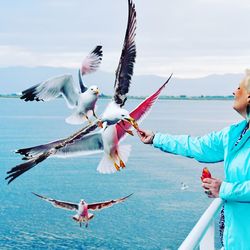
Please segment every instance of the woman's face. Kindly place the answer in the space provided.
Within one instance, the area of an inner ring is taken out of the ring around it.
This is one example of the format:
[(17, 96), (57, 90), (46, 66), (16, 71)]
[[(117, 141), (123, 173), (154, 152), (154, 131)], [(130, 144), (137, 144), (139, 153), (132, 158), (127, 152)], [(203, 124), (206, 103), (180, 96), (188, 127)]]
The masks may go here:
[(233, 94), (235, 98), (233, 108), (244, 117), (246, 118), (246, 111), (248, 103), (249, 99), (250, 101), (249, 95), (250, 97), (250, 93), (248, 93), (245, 83), (245, 79), (243, 79), (240, 84), (238, 88), (235, 90)]

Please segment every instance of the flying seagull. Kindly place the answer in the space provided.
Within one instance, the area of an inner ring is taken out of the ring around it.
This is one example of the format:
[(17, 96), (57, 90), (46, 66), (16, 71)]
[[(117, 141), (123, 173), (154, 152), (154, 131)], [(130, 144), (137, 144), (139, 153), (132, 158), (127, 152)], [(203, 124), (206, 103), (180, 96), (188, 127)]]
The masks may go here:
[[(132, 75), (133, 75), (133, 70), (136, 54), (136, 48), (134, 38), (135, 38), (136, 20), (136, 15), (135, 6), (132, 2), (132, 0), (128, 0), (128, 19), (125, 37), (122, 52), (116, 73), (116, 77), (114, 87), (114, 94), (113, 98), (104, 112), (101, 119), (103, 123), (103, 131), (106, 131), (105, 136), (104, 143), (106, 146), (107, 152), (110, 145), (108, 141), (112, 139), (108, 132), (111, 130), (107, 128), (121, 120), (128, 122), (137, 129), (137, 124), (134, 119), (129, 116), (129, 113), (126, 109), (122, 108), (127, 98), (126, 95), (128, 93)], [(56, 154), (59, 150), (69, 144), (72, 144), (75, 139), (80, 139), (80, 136), (72, 136), (65, 139), (56, 141), (49, 144), (49, 148), (45, 146), (40, 154), (37, 154), (23, 158), (28, 161), (13, 168), (7, 172), (8, 176), (5, 179), (9, 179), (8, 183), (12, 182), (16, 178), (22, 174), (35, 166), (49, 157)], [(117, 157), (120, 161), (119, 163), (121, 167), (125, 167), (124, 162), (122, 161), (118, 151), (114, 151), (110, 156), (115, 167), (118, 171), (119, 167), (115, 161)], [(82, 129), (80, 133), (81, 136), (85, 135), (98, 127), (99, 121), (87, 127)], [(23, 149), (16, 151), (22, 154), (23, 150), (26, 151), (26, 149)], [(131, 133), (128, 129), (123, 131), (126, 132)], [(113, 151), (111, 147), (108, 151)]]
[[(104, 154), (97, 168), (100, 173), (113, 173), (120, 169), (120, 167), (124, 168), (130, 153), (130, 146), (126, 145), (120, 145), (121, 140), (125, 138), (126, 131), (131, 129), (135, 122), (127, 123), (122, 122), (125, 120), (130, 120), (126, 118), (115, 125), (111, 125), (97, 132), (93, 132), (98, 125), (97, 123), (81, 130), (68, 138), (55, 141), (50, 143), (28, 148), (20, 149), (15, 152), (23, 155), (25, 160), (29, 160), (27, 162), (16, 166), (6, 173), (9, 175), (4, 179), (9, 179), (8, 183), (10, 183), (16, 178), (50, 156), (66, 158), (69, 157), (83, 156), (100, 153)], [(171, 75), (165, 83), (154, 93), (139, 104), (129, 115), (130, 119), (139, 122), (148, 115), (153, 105), (157, 100), (161, 92), (169, 81), (172, 75)]]
[(53, 100), (59, 96), (63, 96), (69, 108), (74, 110), (72, 114), (66, 118), (66, 122), (72, 124), (80, 124), (84, 123), (87, 119), (90, 123), (89, 115), (92, 115), (97, 118), (95, 112), (95, 108), (96, 102), (98, 98), (99, 92), (99, 88), (96, 86), (90, 86), (89, 88), (83, 83), (82, 76), (83, 75), (94, 72), (99, 68), (102, 58), (103, 54), (102, 50), (102, 46), (96, 46), (96, 48), (85, 58), (79, 71), (79, 82), (81, 91), (75, 86), (73, 78), (71, 74), (66, 74), (54, 77), (42, 82), (23, 91), (20, 98), (26, 101), (48, 101)]
[(188, 185), (183, 182), (181, 182), (181, 190), (186, 190), (190, 187)]
[(127, 198), (131, 196), (132, 194), (129, 195), (125, 197), (114, 200), (105, 201), (101, 202), (88, 204), (85, 200), (81, 199), (79, 203), (75, 203), (64, 201), (62, 201), (50, 198), (34, 193), (33, 194), (42, 199), (50, 203), (55, 207), (68, 210), (75, 211), (77, 212), (72, 218), (82, 226), (82, 223), (85, 223), (85, 226), (88, 227), (88, 223), (94, 216), (94, 214), (88, 212), (91, 211), (96, 211), (107, 208), (119, 203), (124, 202)]

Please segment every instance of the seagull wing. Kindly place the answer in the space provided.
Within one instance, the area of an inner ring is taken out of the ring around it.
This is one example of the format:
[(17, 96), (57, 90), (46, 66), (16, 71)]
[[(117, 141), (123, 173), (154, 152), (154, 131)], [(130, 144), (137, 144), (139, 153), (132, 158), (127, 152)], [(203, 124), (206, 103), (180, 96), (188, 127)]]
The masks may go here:
[(114, 200), (112, 200), (96, 203), (88, 204), (88, 209), (91, 210), (99, 210), (113, 206), (115, 204), (123, 202), (129, 197), (133, 194), (131, 194), (125, 197)]
[(126, 94), (128, 93), (131, 81), (131, 76), (132, 78), (136, 54), (136, 47), (134, 37), (135, 39), (136, 21), (136, 15), (135, 6), (132, 2), (132, 0), (128, 0), (129, 9), (128, 16), (128, 20), (126, 32), (124, 41), (123, 48), (117, 70), (116, 71), (116, 77), (114, 87), (115, 92), (113, 97), (115, 102), (122, 107), (125, 103), (126, 99)]
[[(80, 156), (93, 154), (100, 153), (103, 151), (103, 142), (102, 137), (100, 132), (96, 132), (82, 137), (79, 139), (77, 139), (63, 147), (57, 150), (55, 157), (60, 157), (65, 158), (75, 156)], [(64, 142), (62, 141), (64, 140), (58, 140), (49, 143), (40, 145), (38, 146), (27, 148), (17, 150), (16, 153), (18, 153), (22, 155), (24, 155), (24, 160), (30, 159), (33, 158), (46, 151), (48, 151), (53, 148), (57, 145)]]
[(19, 98), (26, 100), (24, 101), (49, 101), (54, 99), (62, 95), (64, 97), (69, 108), (73, 108), (77, 106), (79, 97), (79, 92), (75, 87), (72, 75), (66, 74), (65, 75), (54, 77), (23, 91), (22, 94), (23, 95)]
[(83, 75), (94, 72), (98, 69), (102, 60), (103, 55), (102, 46), (98, 45), (99, 46), (96, 46), (94, 50), (86, 57), (82, 63), (81, 70), (81, 74)]
[(53, 148), (57, 145), (61, 143), (63, 143), (64, 139), (60, 139), (46, 144), (42, 144), (37, 146), (26, 148), (19, 149), (14, 152), (24, 156), (23, 160), (27, 160), (31, 158), (35, 157), (44, 152)]
[(79, 79), (79, 83), (81, 91), (81, 93), (83, 93), (87, 90), (87, 86), (84, 85), (81, 75), (83, 75), (94, 72), (98, 69), (101, 63), (103, 55), (102, 46), (98, 45), (99, 46), (96, 46), (94, 50), (86, 57), (82, 63), (81, 69), (79, 71), (79, 76), (78, 74)]
[(59, 157), (63, 157), (68, 158), (66, 157), (81, 156), (95, 154), (103, 152), (103, 142), (102, 137), (100, 132), (95, 132), (97, 133), (90, 134), (83, 137), (74, 141), (74, 142), (69, 144), (62, 148), (58, 150), (55, 156)]
[(46, 150), (38, 154), (31, 158), (27, 157), (28, 161), (24, 163), (17, 165), (7, 172), (7, 177), (4, 179), (8, 180), (8, 184), (9, 184), (19, 176), (37, 165), (45, 160), (49, 157), (55, 155), (58, 150), (72, 143), (76, 140), (80, 139), (84, 136), (95, 130), (98, 126), (98, 119), (96, 122), (83, 128), (72, 135), (66, 138), (67, 139), (58, 140), (58, 143), (54, 144)]
[(32, 192), (33, 194), (42, 199), (50, 203), (55, 207), (63, 209), (77, 211), (78, 209), (78, 204), (64, 201), (62, 201), (50, 198), (37, 194), (33, 192)]
[[(147, 98), (136, 107), (130, 114), (130, 116), (136, 120), (137, 122), (141, 122), (145, 116), (149, 114), (153, 105), (157, 100), (161, 92), (166, 85), (168, 83), (172, 76), (172, 73), (169, 78), (167, 80), (157, 91)], [(116, 123), (116, 128), (118, 139), (119, 140), (123, 137), (124, 137), (126, 133), (124, 129), (125, 129), (128, 130), (132, 127), (130, 123), (126, 122), (127, 123), (123, 123), (121, 120), (117, 125)], [(124, 128), (123, 130), (122, 127)]]

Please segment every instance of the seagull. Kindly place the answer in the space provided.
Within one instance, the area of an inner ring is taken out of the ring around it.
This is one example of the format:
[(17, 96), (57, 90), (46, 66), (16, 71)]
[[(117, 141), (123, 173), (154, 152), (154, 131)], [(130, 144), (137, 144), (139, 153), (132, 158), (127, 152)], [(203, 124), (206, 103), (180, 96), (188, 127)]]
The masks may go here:
[(48, 101), (53, 100), (59, 96), (63, 96), (65, 100), (68, 107), (74, 110), (72, 114), (66, 118), (66, 122), (72, 124), (80, 124), (84, 123), (87, 119), (90, 124), (91, 122), (88, 116), (92, 114), (96, 118), (95, 110), (95, 106), (100, 92), (98, 87), (95, 85), (88, 87), (84, 85), (82, 78), (83, 75), (88, 74), (94, 72), (99, 68), (102, 58), (103, 54), (102, 50), (102, 46), (98, 45), (84, 60), (81, 67), (78, 72), (79, 78), (79, 82), (81, 91), (75, 86), (73, 78), (71, 74), (66, 74), (54, 77), (42, 82), (23, 91), (20, 98), (27, 102), (28, 101)]
[(190, 187), (187, 185), (183, 182), (181, 182), (181, 190), (186, 190)]
[[(23, 158), (28, 161), (22, 164), (16, 166), (6, 173), (9, 175), (4, 179), (9, 179), (8, 184), (22, 174), (35, 166), (49, 157), (54, 155), (61, 149), (67, 145), (72, 144), (76, 140), (97, 128), (101, 126), (106, 133), (102, 133), (105, 138), (103, 142), (103, 147), (105, 147), (105, 151), (109, 153), (110, 158), (117, 170), (121, 169), (120, 168), (115, 159), (119, 159), (119, 163), (122, 168), (124, 168), (126, 164), (122, 160), (117, 150), (113, 151), (112, 142), (115, 146), (114, 138), (112, 136), (111, 129), (108, 128), (121, 120), (125, 123), (126, 121), (137, 129), (139, 128), (135, 120), (129, 116), (129, 112), (125, 109), (123, 107), (127, 99), (126, 93), (128, 93), (132, 77), (136, 54), (136, 48), (134, 38), (135, 38), (136, 20), (136, 15), (135, 6), (131, 0), (128, 0), (128, 21), (122, 51), (116, 72), (116, 77), (114, 87), (114, 94), (113, 98), (108, 105), (102, 116), (101, 121), (99, 120), (82, 129), (73, 135), (65, 139), (54, 141), (56, 142), (49, 143), (49, 147), (41, 145), (39, 154), (36, 153), (31, 155), (29, 154)], [(27, 152), (27, 149), (21, 149), (16, 151), (19, 153)], [(124, 129), (124, 132), (131, 134), (131, 131)]]
[(64, 201), (62, 201), (50, 198), (34, 193), (33, 194), (42, 199), (50, 203), (55, 207), (68, 210), (74, 211), (78, 212), (71, 218), (73, 219), (80, 224), (80, 228), (82, 225), (82, 223), (85, 223), (85, 227), (88, 227), (88, 223), (94, 216), (94, 214), (88, 212), (90, 211), (88, 210), (92, 211), (104, 209), (112, 206), (119, 203), (123, 202), (133, 194), (131, 194), (125, 197), (113, 200), (106, 201), (95, 203), (88, 204), (84, 199), (81, 199), (79, 203), (75, 203)]
[[(133, 127), (137, 128), (139, 123), (148, 115), (153, 105), (157, 100), (161, 92), (172, 77), (172, 73), (165, 83), (154, 93), (143, 101), (126, 117), (125, 114), (121, 113), (121, 121), (114, 125), (107, 126), (96, 132), (92, 132), (98, 127), (98, 122), (82, 129), (73, 135), (65, 139), (62, 139), (38, 146), (16, 150), (16, 152), (24, 156), (23, 159), (28, 161), (13, 168), (7, 172), (8, 176), (4, 179), (8, 180), (8, 184), (22, 174), (35, 166), (50, 156), (62, 158), (91, 155), (99, 153), (103, 153), (102, 159), (97, 167), (97, 171), (104, 174), (110, 174), (120, 170), (120, 167), (124, 168), (129, 156), (131, 148), (129, 145), (119, 145), (123, 138), (124, 140), (127, 133), (125, 133)], [(109, 123), (109, 121), (105, 121), (104, 123)], [(123, 121), (125, 121), (132, 121), (129, 123)]]

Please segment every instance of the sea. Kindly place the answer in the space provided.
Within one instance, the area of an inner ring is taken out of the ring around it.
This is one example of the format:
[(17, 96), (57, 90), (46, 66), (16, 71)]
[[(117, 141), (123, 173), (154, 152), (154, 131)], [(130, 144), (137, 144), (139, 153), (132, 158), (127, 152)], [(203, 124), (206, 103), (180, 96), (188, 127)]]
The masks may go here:
[[(82, 127), (65, 123), (65, 118), (70, 115), (70, 111), (66, 106), (64, 100), (60, 99), (50, 102), (31, 102), (27, 103), (17, 98), (0, 98), (0, 239), (0, 249), (103, 249), (107, 250), (116, 249), (177, 249), (209, 205), (213, 199), (208, 198), (203, 191), (200, 178), (203, 167), (208, 167), (214, 177), (223, 178), (223, 163), (209, 164), (200, 163), (192, 159), (166, 153), (159, 150), (150, 145), (143, 145), (136, 134), (132, 136), (128, 135), (121, 143), (132, 145), (132, 149), (126, 168), (114, 174), (107, 175), (99, 174), (96, 169), (102, 154), (72, 158), (49, 158), (21, 176), (8, 185), (5, 179), (7, 170), (22, 162), (21, 157), (14, 153), (16, 149), (38, 145), (68, 136)], [(158, 100), (149, 114), (140, 125), (141, 128), (158, 132), (176, 134), (188, 134), (192, 136), (201, 136), (241, 121), (241, 117), (232, 109), (232, 101), (200, 100)], [(75, 212), (59, 209), (33, 195), (32, 192), (56, 199), (78, 203), (82, 198), (91, 203), (119, 198), (134, 193), (126, 201), (106, 209), (94, 212), (95, 216), (87, 228), (79, 226), (72, 218)], [(97, 114), (101, 114), (109, 100), (101, 98), (98, 102)], [(128, 100), (125, 107), (131, 111), (143, 100)], [(181, 186), (182, 182), (188, 185), (188, 189), (182, 191)], [(217, 234), (216, 248), (220, 247)]]

